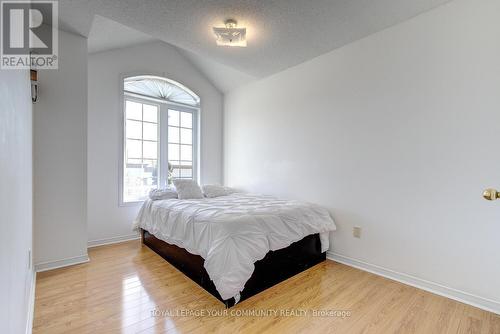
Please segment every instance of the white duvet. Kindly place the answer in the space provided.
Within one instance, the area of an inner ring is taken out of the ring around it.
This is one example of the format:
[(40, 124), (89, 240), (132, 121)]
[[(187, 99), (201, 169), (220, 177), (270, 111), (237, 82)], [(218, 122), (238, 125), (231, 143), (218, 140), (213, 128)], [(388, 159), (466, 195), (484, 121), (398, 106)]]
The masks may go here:
[(276, 199), (272, 197), (249, 194), (236, 193), (230, 195), (213, 198), (186, 200), (171, 199), (155, 201), (147, 200), (143, 205), (134, 224), (135, 229), (140, 228), (145, 229), (159, 239), (186, 249), (190, 253), (199, 255), (205, 259), (204, 266), (224, 301), (233, 297), (238, 301), (240, 292), (253, 272), (255, 262), (263, 258), (269, 251), (284, 248), (310, 234), (320, 233), (323, 252), (329, 248), (328, 232), (337, 229), (327, 210), (316, 205), (297, 201)]

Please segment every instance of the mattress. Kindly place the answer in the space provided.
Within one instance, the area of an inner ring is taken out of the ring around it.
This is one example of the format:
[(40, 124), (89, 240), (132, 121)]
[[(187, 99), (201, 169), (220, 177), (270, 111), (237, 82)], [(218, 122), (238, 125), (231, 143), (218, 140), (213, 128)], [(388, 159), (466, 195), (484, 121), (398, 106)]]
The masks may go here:
[(134, 223), (134, 229), (142, 228), (165, 242), (181, 247), (193, 254), (199, 255), (205, 259), (204, 266), (221, 296), (225, 300), (233, 297), (238, 301), (240, 292), (254, 271), (254, 263), (264, 257), (269, 251), (284, 248), (308, 235), (320, 233), (323, 252), (329, 248), (329, 233), (337, 228), (328, 211), (320, 206), (299, 201), (278, 199), (274, 197), (242, 193), (213, 198), (185, 200), (172, 199), (155, 201), (147, 200), (142, 206)]

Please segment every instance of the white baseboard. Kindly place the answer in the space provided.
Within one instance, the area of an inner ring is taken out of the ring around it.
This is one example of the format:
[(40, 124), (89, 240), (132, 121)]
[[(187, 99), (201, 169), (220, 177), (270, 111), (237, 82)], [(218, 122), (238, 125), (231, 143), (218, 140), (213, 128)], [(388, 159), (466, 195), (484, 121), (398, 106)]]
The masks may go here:
[(88, 248), (90, 248), (99, 246), (106, 245), (123, 242), (128, 241), (141, 239), (139, 234), (132, 234), (130, 235), (120, 236), (116, 237), (101, 239), (96, 240), (88, 241)]
[(399, 272), (352, 258), (336, 253), (328, 251), (327, 254), (327, 258), (334, 261), (384, 277), (439, 295), (488, 311), (498, 314), (500, 314), (500, 302), (475, 295), (470, 293), (445, 286), (437, 283)]
[(89, 262), (89, 259), (87, 254), (83, 255), (66, 259), (64, 259), (53, 261), (46, 262), (35, 264), (35, 268), (37, 272), (41, 272), (50, 270), (64, 267), (83, 263)]
[(32, 333), (34, 314), (35, 295), (36, 277), (36, 271), (33, 271), (31, 280), (30, 284), (30, 288), (28, 304), (28, 310), (26, 328), (25, 332), (26, 334), (30, 334)]

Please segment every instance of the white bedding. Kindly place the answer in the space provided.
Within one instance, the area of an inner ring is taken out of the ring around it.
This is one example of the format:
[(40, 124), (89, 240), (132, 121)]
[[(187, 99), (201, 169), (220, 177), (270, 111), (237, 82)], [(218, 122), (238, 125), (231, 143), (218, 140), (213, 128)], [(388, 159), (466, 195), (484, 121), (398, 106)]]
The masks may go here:
[(254, 262), (263, 258), (269, 251), (284, 248), (310, 234), (321, 233), (322, 252), (329, 248), (328, 232), (337, 229), (327, 210), (316, 205), (297, 201), (283, 200), (267, 196), (239, 193), (229, 195), (213, 198), (184, 200), (172, 199), (155, 201), (147, 200), (143, 205), (134, 223), (134, 229), (141, 228), (147, 230), (156, 237), (166, 242), (184, 248), (191, 253), (199, 255), (205, 259), (204, 266), (221, 296), (224, 300), (234, 297), (238, 301), (240, 292), (254, 271)]

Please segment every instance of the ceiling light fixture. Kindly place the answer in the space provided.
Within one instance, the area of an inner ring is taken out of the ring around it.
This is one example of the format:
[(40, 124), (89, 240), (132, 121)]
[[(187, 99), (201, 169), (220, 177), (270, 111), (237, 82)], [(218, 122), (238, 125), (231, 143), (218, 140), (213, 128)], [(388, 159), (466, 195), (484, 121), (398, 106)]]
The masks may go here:
[(213, 31), (215, 35), (216, 39), (216, 44), (219, 46), (230, 46), (245, 47), (247, 46), (246, 37), (246, 28), (237, 28), (237, 23), (234, 19), (229, 19), (225, 21), (225, 28), (213, 27)]

